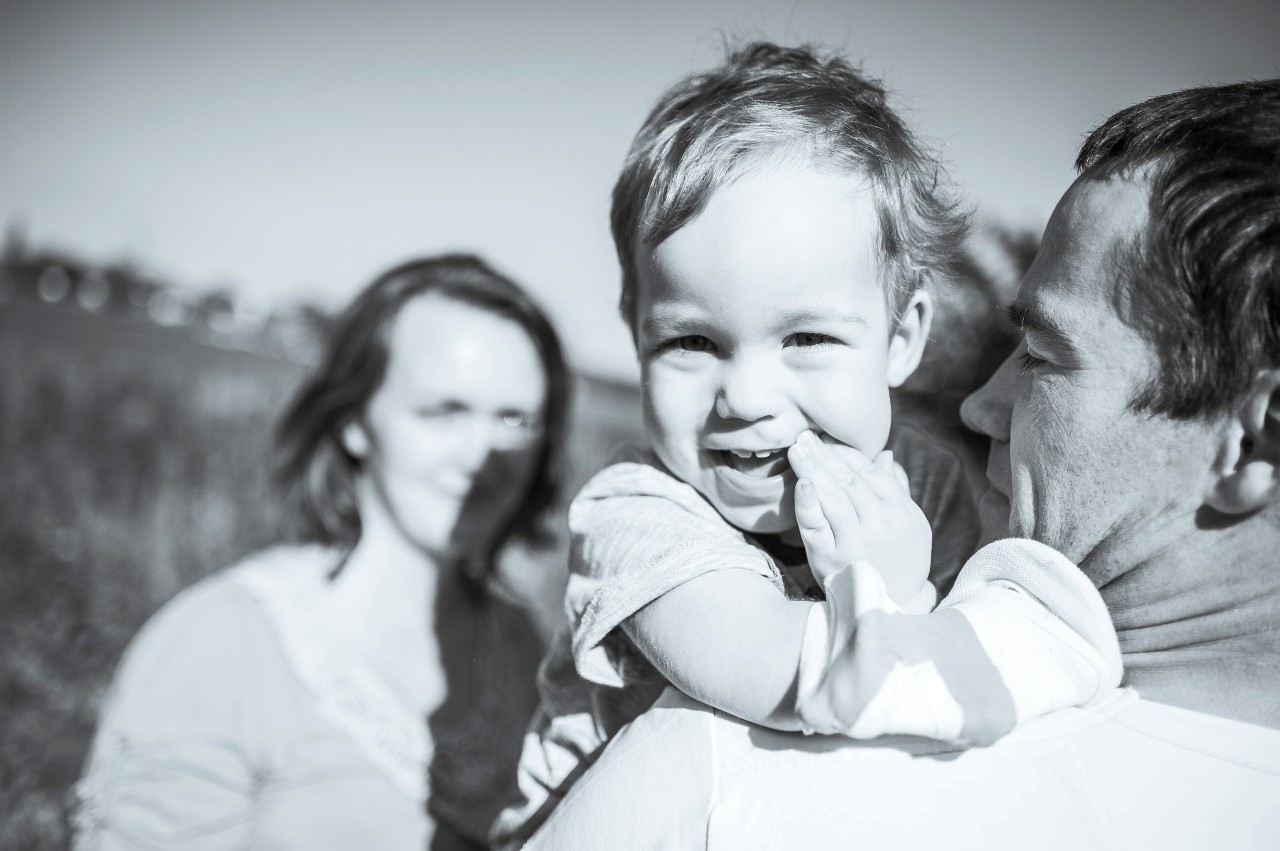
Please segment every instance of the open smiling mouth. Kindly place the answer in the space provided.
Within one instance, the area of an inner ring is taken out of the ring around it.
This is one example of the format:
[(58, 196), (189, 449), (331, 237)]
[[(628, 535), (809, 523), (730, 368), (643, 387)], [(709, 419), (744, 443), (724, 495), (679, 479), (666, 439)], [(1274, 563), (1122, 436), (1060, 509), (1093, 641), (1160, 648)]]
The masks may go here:
[(748, 477), (762, 479), (782, 474), (789, 468), (785, 449), (763, 451), (723, 450), (716, 452), (724, 465)]

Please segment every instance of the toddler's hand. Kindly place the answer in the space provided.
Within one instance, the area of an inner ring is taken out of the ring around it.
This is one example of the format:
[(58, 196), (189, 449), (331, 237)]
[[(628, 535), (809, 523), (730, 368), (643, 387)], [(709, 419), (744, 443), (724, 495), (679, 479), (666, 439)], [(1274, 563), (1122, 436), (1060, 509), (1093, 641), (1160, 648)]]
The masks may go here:
[(857, 560), (867, 561), (882, 574), (888, 593), (901, 606), (919, 593), (929, 573), (932, 536), (929, 524), (920, 508), (911, 499), (905, 472), (895, 463), (890, 452), (883, 452), (872, 462), (857, 450), (835, 441), (825, 442), (806, 430), (788, 452), (789, 461), (798, 478), (795, 496), (796, 519), (813, 573), (819, 582)]

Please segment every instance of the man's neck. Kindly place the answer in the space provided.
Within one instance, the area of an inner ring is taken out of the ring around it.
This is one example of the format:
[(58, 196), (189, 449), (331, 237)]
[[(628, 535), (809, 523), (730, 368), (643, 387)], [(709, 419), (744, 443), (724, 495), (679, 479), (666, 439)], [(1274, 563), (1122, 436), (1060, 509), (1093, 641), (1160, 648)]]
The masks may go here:
[(1280, 559), (1280, 530), (1271, 517), (1258, 515), (1229, 526), (1199, 529), (1170, 546), (1163, 547), (1099, 588), (1113, 618), (1124, 659), (1127, 684), (1135, 687), (1146, 699), (1280, 729)]

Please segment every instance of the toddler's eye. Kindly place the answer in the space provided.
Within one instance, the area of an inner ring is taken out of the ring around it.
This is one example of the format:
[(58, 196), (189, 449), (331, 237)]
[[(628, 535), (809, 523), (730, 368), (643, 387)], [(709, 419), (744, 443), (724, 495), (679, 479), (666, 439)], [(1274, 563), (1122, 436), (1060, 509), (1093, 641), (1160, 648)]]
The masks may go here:
[(692, 352), (709, 352), (713, 350), (713, 345), (709, 339), (700, 335), (686, 335), (674, 341), (676, 347), (683, 351)]
[(798, 332), (789, 336), (789, 338), (783, 343), (799, 347), (806, 348), (818, 347), (837, 342), (837, 340), (829, 335), (813, 332)]

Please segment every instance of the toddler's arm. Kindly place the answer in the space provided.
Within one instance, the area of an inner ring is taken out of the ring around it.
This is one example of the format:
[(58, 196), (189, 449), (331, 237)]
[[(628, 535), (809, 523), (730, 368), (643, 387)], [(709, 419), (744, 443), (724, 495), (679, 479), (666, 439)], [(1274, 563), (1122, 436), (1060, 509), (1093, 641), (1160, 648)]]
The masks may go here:
[(803, 726), (795, 711), (797, 666), (812, 603), (788, 600), (768, 580), (746, 570), (730, 569), (703, 574), (663, 594), (623, 622), (623, 628), (636, 647), (667, 680), (690, 696), (749, 721), (778, 729), (798, 730)]
[[(811, 557), (818, 551), (817, 574), (826, 578), (827, 602), (818, 605), (788, 601), (767, 583), (744, 571), (719, 571), (666, 592), (623, 624), (640, 651), (674, 684), (691, 696), (751, 721), (779, 729), (802, 729), (867, 738), (893, 733), (921, 735), (969, 744), (989, 744), (1020, 722), (1052, 710), (1083, 703), (1120, 681), (1121, 667), (1118, 646), (1102, 599), (1075, 566), (1056, 552), (1030, 541), (1006, 541), (981, 550), (966, 566), (944, 606), (930, 615), (905, 615), (887, 591), (883, 576), (898, 578), (901, 595), (924, 578), (929, 549), (886, 571), (860, 560), (832, 572), (842, 553), (863, 552), (873, 557), (893, 558), (895, 539), (910, 553), (911, 520), (896, 527), (885, 519), (895, 499), (889, 464), (841, 478), (842, 460), (827, 446), (813, 440), (793, 465), (813, 482), (813, 491), (797, 493), (797, 510)], [(871, 476), (879, 477), (876, 494), (866, 494)]]
[[(1117, 641), (1099, 594), (1075, 566), (1055, 551), (1031, 541), (1006, 540), (981, 550), (966, 563), (948, 600), (934, 613), (913, 618), (895, 604), (920, 576), (911, 514), (903, 482), (890, 478), (891, 463), (883, 454), (873, 465), (853, 449), (804, 437), (793, 450), (792, 466), (813, 485), (797, 491), (797, 518), (816, 572), (825, 582), (827, 601), (811, 611), (800, 667), (797, 710), (807, 729), (866, 738), (892, 733), (909, 733), (974, 745), (992, 743), (1022, 721), (1059, 708), (1080, 704), (1120, 681), (1121, 668)], [(885, 587), (898, 580), (898, 597), (892, 600)]]
[[(688, 695), (750, 721), (779, 729), (797, 729), (802, 725), (795, 712), (796, 678), (806, 626), (813, 604), (788, 600), (763, 578), (748, 571), (724, 570), (699, 576), (661, 595), (622, 623), (633, 643), (667, 679)], [(861, 557), (881, 567), (895, 597), (914, 611), (929, 611), (936, 600), (929, 582), (930, 532), (927, 520), (913, 501), (890, 455), (874, 465), (848, 447), (827, 447), (808, 431), (790, 452), (792, 466), (810, 489), (796, 491), (797, 515), (813, 572), (819, 581)], [(836, 455), (842, 448), (852, 454)]]
[(1022, 722), (1057, 709), (1082, 704), (1121, 682), (1122, 666), (1117, 639), (1101, 596), (1080, 570), (1057, 551), (1031, 540), (1007, 539), (984, 546), (964, 565), (948, 598), (932, 614), (916, 616), (901, 613), (884, 592), (878, 573), (859, 562), (826, 580), (827, 602), (812, 611), (802, 656), (797, 711), (809, 731), (870, 738), (889, 733), (909, 733), (971, 745), (989, 745)]

